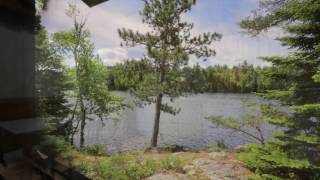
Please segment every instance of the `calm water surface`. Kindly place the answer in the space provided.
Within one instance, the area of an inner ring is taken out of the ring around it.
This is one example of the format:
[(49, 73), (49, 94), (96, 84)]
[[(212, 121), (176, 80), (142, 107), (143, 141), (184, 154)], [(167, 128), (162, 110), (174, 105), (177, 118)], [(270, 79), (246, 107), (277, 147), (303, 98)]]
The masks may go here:
[[(179, 98), (172, 104), (181, 109), (179, 114), (175, 116), (163, 113), (161, 115), (159, 141), (160, 146), (176, 144), (198, 150), (206, 149), (210, 144), (214, 144), (216, 140), (223, 139), (227, 145), (232, 146), (240, 145), (254, 141), (244, 137), (242, 134), (236, 133), (223, 129), (217, 128), (205, 118), (212, 115), (226, 117), (241, 118), (249, 109), (243, 105), (243, 101), (263, 101), (263, 100), (250, 94), (233, 94), (215, 93), (213, 94), (197, 94)], [(85, 145), (104, 144), (110, 152), (117, 152), (137, 150), (142, 150), (149, 146), (152, 132), (154, 115), (154, 104), (143, 108), (137, 108), (125, 110), (121, 112), (120, 121), (116, 123), (109, 121), (102, 122), (98, 120), (87, 123), (85, 134)], [(270, 136), (272, 127), (267, 125), (263, 127), (266, 138)], [(125, 97), (129, 101), (134, 98), (125, 92), (116, 92), (117, 94)], [(78, 142), (78, 137), (75, 141)]]

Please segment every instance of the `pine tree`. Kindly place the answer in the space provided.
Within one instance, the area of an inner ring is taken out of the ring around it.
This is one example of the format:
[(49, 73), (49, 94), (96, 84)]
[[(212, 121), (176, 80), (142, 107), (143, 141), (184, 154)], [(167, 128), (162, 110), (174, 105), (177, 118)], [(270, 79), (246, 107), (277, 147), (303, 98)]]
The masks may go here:
[(52, 44), (50, 41), (50, 37), (48, 33), (45, 29), (41, 24), (41, 11), (46, 10), (47, 4), (47, 0), (37, 0), (36, 3), (37, 10), (36, 17), (36, 21), (37, 19), (35, 30), (36, 30), (35, 41), (35, 86), (37, 101), (36, 106), (37, 112), (37, 116), (43, 119), (49, 134), (54, 134), (58, 136), (62, 136), (65, 138), (68, 136), (65, 130), (65, 125), (62, 121), (70, 114), (70, 109), (68, 105), (66, 96), (65, 91), (69, 89), (69, 85), (67, 82), (67, 77), (65, 71), (66, 69), (62, 62), (64, 58), (56, 53)]
[(66, 132), (62, 130), (64, 125), (62, 120), (68, 116), (70, 109), (69, 109), (65, 92), (69, 87), (67, 81), (66, 82), (67, 76), (66, 78), (65, 68), (62, 63), (63, 58), (55, 53), (49, 41), (47, 32), (44, 29), (37, 32), (36, 39), (36, 84), (35, 84), (37, 99), (37, 110), (38, 116), (44, 119), (49, 132), (52, 133), (56, 133), (59, 135), (66, 136)]
[(272, 108), (268, 109), (268, 119), (270, 123), (282, 127), (282, 131), (274, 133), (276, 140), (269, 142), (265, 145), (250, 145), (245, 153), (242, 154), (242, 159), (251, 167), (256, 169), (257, 177), (265, 179), (320, 179), (320, 83), (316, 81), (318, 76), (317, 72), (320, 66), (320, 0), (265, 0), (260, 2), (260, 8), (250, 17), (242, 21), (240, 25), (250, 33), (256, 35), (273, 27), (280, 27), (287, 33), (282, 37), (278, 38), (282, 45), (291, 49), (290, 55), (283, 57), (265, 57), (264, 60), (272, 63), (274, 71), (268, 71), (269, 75), (275, 80), (283, 80), (288, 82), (289, 86), (285, 91), (274, 91), (264, 94), (264, 97), (277, 99), (289, 106), (291, 113), (287, 114)]
[(205, 33), (196, 37), (192, 37), (190, 33), (194, 24), (182, 21), (181, 16), (190, 11), (195, 2), (194, 0), (144, 0), (144, 8), (141, 12), (144, 23), (148, 25), (151, 30), (146, 33), (135, 32), (132, 30), (123, 28), (118, 31), (126, 46), (136, 46), (141, 45), (146, 48), (146, 55), (141, 59), (152, 67), (152, 71), (149, 75), (145, 75), (144, 79), (135, 90), (134, 94), (144, 102), (149, 103), (155, 103), (155, 115), (153, 133), (151, 141), (151, 147), (156, 147), (158, 139), (160, 116), (161, 112), (176, 114), (179, 110), (163, 102), (163, 97), (166, 96), (172, 100), (182, 94), (182, 85), (183, 78), (181, 77), (180, 68), (188, 63), (189, 56), (194, 55), (198, 57), (209, 57), (215, 55), (215, 51), (210, 46), (213, 41), (220, 39), (221, 35), (214, 33)]

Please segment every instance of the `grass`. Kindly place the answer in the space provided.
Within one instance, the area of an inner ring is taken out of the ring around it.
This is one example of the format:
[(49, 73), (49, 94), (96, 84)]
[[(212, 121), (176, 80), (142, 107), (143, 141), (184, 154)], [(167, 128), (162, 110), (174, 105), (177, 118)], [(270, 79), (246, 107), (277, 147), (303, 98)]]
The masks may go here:
[(150, 176), (156, 173), (161, 172), (171, 172), (184, 173), (183, 168), (186, 164), (190, 162), (188, 158), (178, 157), (172, 157), (170, 156), (157, 158), (159, 157), (146, 156), (142, 153), (136, 152), (134, 153), (124, 153), (114, 154), (108, 157), (106, 156), (95, 156), (87, 155), (80, 154), (74, 158), (74, 163), (73, 163), (78, 170), (91, 179), (95, 179), (100, 180), (100, 179), (133, 180), (139, 180)]
[(79, 150), (71, 146), (58, 141), (59, 151), (59, 161), (65, 164), (74, 168), (91, 179), (98, 180), (106, 179), (115, 180), (139, 180), (150, 176), (157, 173), (164, 172), (184, 173), (183, 167), (187, 164), (191, 162), (192, 158), (188, 157), (182, 157), (170, 156), (167, 154), (157, 154), (137, 152), (123, 153), (117, 153), (110, 156), (107, 156), (102, 153), (104, 149), (100, 146), (96, 145), (92, 147), (83, 148)]
[(214, 144), (209, 145), (208, 150), (210, 152), (219, 152), (228, 151), (229, 148), (228, 147), (225, 143), (223, 139), (219, 139), (215, 141), (217, 142)]
[(102, 145), (97, 144), (89, 147), (85, 147), (79, 150), (83, 153), (90, 155), (96, 156), (100, 156), (107, 155), (105, 147)]
[[(103, 146), (97, 145), (90, 147), (83, 148), (79, 150), (72, 146), (67, 144), (61, 140), (58, 140), (54, 142), (59, 158), (57, 160), (66, 165), (77, 170), (91, 179), (98, 180), (106, 179), (115, 180), (137, 180), (144, 179), (157, 173), (179, 173), (186, 174), (193, 180), (204, 180), (208, 179), (201, 171), (200, 169), (195, 169), (194, 173), (190, 174), (190, 171), (185, 169), (186, 165), (190, 165), (194, 159), (201, 158), (210, 158), (209, 153), (205, 152), (193, 152), (173, 153), (169, 151), (163, 151), (159, 153), (145, 152), (138, 152), (118, 153), (107, 156), (105, 153), (105, 149)], [(227, 159), (222, 160), (228, 162), (226, 161), (234, 162), (237, 158), (232, 156), (229, 154)], [(223, 147), (220, 142), (219, 148)]]

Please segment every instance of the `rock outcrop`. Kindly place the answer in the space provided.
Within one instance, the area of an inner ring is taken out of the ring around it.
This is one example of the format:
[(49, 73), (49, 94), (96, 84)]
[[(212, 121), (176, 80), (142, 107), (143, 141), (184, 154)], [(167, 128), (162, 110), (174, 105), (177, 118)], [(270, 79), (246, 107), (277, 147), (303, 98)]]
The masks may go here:
[[(194, 179), (211, 180), (242, 180), (247, 179), (246, 177), (252, 173), (242, 165), (240, 162), (235, 159), (230, 157), (228, 153), (220, 152), (212, 152), (207, 155), (207, 157), (202, 157), (194, 159), (192, 162), (184, 167), (185, 174), (166, 173), (162, 173), (156, 174), (146, 179), (149, 180), (190, 180)], [(182, 155), (185, 153), (175, 154), (178, 155)]]

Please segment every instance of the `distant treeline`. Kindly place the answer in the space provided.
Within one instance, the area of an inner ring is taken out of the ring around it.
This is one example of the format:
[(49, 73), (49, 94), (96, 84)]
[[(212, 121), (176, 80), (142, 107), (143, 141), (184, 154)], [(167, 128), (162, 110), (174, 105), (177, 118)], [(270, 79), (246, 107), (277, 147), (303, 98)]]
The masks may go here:
[[(262, 92), (266, 90), (283, 89), (286, 87), (286, 82), (274, 80), (268, 77), (268, 72), (277, 71), (271, 67), (255, 67), (245, 61), (237, 66), (229, 67), (225, 65), (221, 66), (222, 65), (209, 66), (205, 68), (199, 66), (198, 64), (192, 67), (188, 66), (181, 69), (181, 75), (183, 79), (183, 87), (186, 92), (196, 93), (211, 92), (243, 93), (258, 92)], [(108, 67), (108, 74), (107, 76), (108, 86), (110, 90), (129, 90), (130, 88), (134, 88), (138, 81), (140, 81), (144, 78), (146, 66), (142, 67), (141, 63), (134, 61), (123, 63)], [(145, 70), (138, 70), (142, 68)]]

